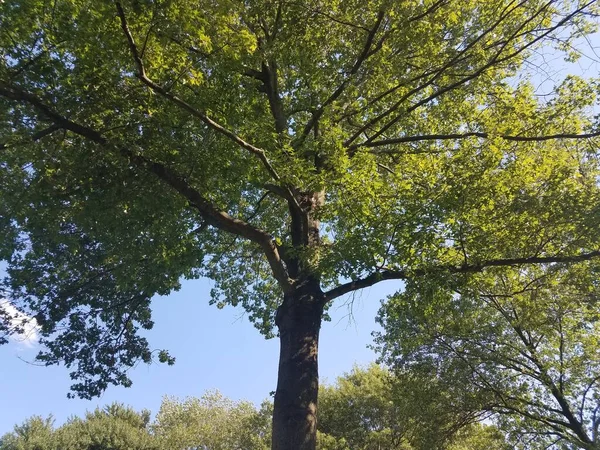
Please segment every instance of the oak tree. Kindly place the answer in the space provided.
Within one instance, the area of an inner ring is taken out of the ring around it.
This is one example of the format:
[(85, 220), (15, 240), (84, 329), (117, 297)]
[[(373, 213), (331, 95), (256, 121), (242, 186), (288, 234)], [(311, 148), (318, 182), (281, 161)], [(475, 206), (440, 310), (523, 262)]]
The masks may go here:
[[(96, 2), (88, 0), (13, 0), (0, 3), (0, 256), (8, 265), (2, 291), (11, 305), (38, 320), (43, 348), (37, 359), (46, 364), (65, 363), (72, 371), (74, 394), (86, 397), (97, 395), (110, 384), (131, 385), (126, 369), (155, 356), (138, 330), (152, 327), (150, 299), (178, 288), (181, 279), (205, 276), (215, 281), (211, 302), (241, 306), (263, 334), (280, 338), (281, 350), (273, 420), (272, 449), (315, 449), (319, 330), (326, 310), (337, 298), (382, 281), (485, 272), (491, 267), (582, 262), (600, 256), (596, 146), (599, 133), (592, 109), (597, 89), (593, 82), (573, 76), (558, 81), (549, 96), (536, 97), (535, 80), (517, 79), (531, 54), (550, 45), (574, 58), (576, 41), (590, 31), (598, 11), (597, 1), (519, 0), (301, 0), (129, 0)], [(5, 332), (19, 332), (12, 318), (3, 313)], [(171, 355), (161, 350), (157, 359), (171, 363)]]

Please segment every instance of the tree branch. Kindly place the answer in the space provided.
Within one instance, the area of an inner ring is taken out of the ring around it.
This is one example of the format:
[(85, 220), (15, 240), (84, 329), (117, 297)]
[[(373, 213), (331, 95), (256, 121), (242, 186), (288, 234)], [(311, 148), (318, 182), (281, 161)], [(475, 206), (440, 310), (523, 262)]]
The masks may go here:
[[(384, 11), (379, 11), (376, 22), (369, 32), (362, 50), (352, 67), (347, 74), (345, 78), (335, 91), (330, 95), (316, 111), (314, 111), (310, 119), (305, 126), (302, 133), (294, 144), (298, 148), (308, 136), (313, 128), (324, 113), (326, 107), (340, 97), (354, 76), (359, 70), (365, 61), (375, 53), (371, 49), (375, 37), (380, 27), (384, 17)], [(382, 43), (381, 41), (378, 46), (381, 47)]]
[(273, 179), (279, 181), (280, 178), (276, 171), (269, 161), (264, 150), (253, 145), (245, 141), (232, 131), (226, 128), (212, 119), (205, 113), (199, 110), (182, 99), (167, 90), (153, 81), (147, 75), (143, 63), (132, 35), (129, 29), (124, 12), (120, 2), (115, 2), (122, 29), (127, 39), (130, 51), (133, 57), (137, 70), (136, 77), (153, 91), (158, 94), (167, 99), (200, 120), (208, 126), (238, 145), (242, 148), (257, 156)]
[(280, 134), (287, 130), (287, 118), (284, 111), (284, 107), (279, 92), (278, 78), (277, 71), (277, 64), (271, 60), (271, 62), (262, 64), (262, 80), (269, 102), (270, 109), (275, 122), (275, 128), (277, 133)]
[[(348, 149), (355, 150), (360, 147), (373, 148), (404, 143), (408, 143), (425, 141), (458, 140), (467, 139), (473, 137), (484, 139), (496, 137), (509, 141), (522, 142), (539, 142), (551, 140), (566, 139), (588, 139), (600, 136), (600, 130), (592, 132), (580, 134), (572, 133), (560, 133), (547, 135), (535, 136), (503, 135), (491, 135), (486, 132), (474, 132), (424, 135), (410, 136), (404, 136), (395, 138), (372, 141), (353, 145)], [(396, 153), (396, 150), (383, 150), (381, 153)]]
[(127, 158), (139, 167), (154, 174), (178, 192), (196, 208), (207, 223), (219, 229), (252, 241), (260, 246), (267, 258), (274, 276), (286, 293), (291, 287), (291, 281), (288, 276), (285, 266), (280, 256), (278, 247), (272, 238), (265, 232), (242, 220), (232, 217), (227, 213), (218, 209), (212, 202), (195, 189), (180, 175), (161, 163), (153, 161), (130, 149), (111, 143), (107, 138), (97, 131), (89, 127), (72, 121), (65, 117), (34, 95), (0, 80), (0, 96), (16, 101), (22, 102), (30, 105), (43, 117), (52, 121), (57, 127), (74, 133)]
[[(449, 69), (459, 62), (463, 62), (469, 58), (469, 51), (485, 38), (489, 34), (490, 34), (505, 20), (510, 16), (510, 14), (524, 4), (528, 0), (522, 0), (511, 9), (509, 4), (504, 8), (499, 17), (495, 22), (472, 41), (463, 49), (447, 61), (438, 69), (431, 71), (427, 71), (426, 76), (434, 75), (425, 82), (411, 89), (389, 108), (380, 114), (374, 117), (362, 126), (351, 137), (345, 141), (344, 145), (349, 147), (361, 134), (370, 129), (379, 122), (384, 119), (395, 111), (407, 100), (411, 97), (417, 94), (431, 85)], [(397, 89), (391, 89), (382, 96), (376, 97), (377, 102)], [(424, 77), (420, 75), (413, 79), (417, 81)]]
[(432, 4), (431, 6), (421, 13), (411, 17), (402, 25), (406, 26), (414, 22), (416, 22), (424, 18), (428, 15), (434, 12), (438, 9), (445, 3), (450, 3), (446, 0), (438, 0), (438, 1)]
[(0, 150), (1, 150), (17, 146), (22, 144), (31, 142), (35, 142), (51, 134), (60, 129), (60, 127), (55, 124), (52, 125), (33, 134), (30, 138), (26, 140), (22, 140), (16, 143), (10, 144), (4, 143), (0, 143)]
[[(436, 91), (432, 94), (410, 106), (405, 112), (405, 115), (432, 101), (444, 94), (457, 88), (480, 76), (490, 68), (514, 58), (546, 37), (563, 26), (579, 14), (582, 14), (586, 8), (596, 2), (596, 0), (591, 0), (566, 16), (552, 26), (544, 30), (545, 31), (508, 55), (500, 57), (510, 42), (521, 32), (524, 27), (535, 19), (545, 10), (551, 6), (555, 1), (551, 0), (544, 5), (531, 17), (524, 22), (518, 29), (500, 48), (493, 57), (490, 58), (487, 63), (469, 75)], [(403, 115), (399, 114), (384, 125), (372, 136), (367, 141), (373, 141), (384, 133), (395, 124), (402, 119)]]
[(407, 280), (423, 276), (434, 273), (452, 273), (456, 274), (481, 272), (487, 268), (513, 266), (532, 264), (571, 263), (586, 261), (600, 257), (600, 250), (574, 255), (559, 255), (543, 257), (530, 257), (498, 259), (492, 259), (473, 264), (467, 264), (460, 266), (442, 265), (424, 269), (408, 270), (384, 270), (375, 272), (367, 276), (341, 285), (332, 289), (325, 293), (325, 303), (338, 297), (352, 292), (361, 289), (372, 286), (382, 281), (389, 280)]
[(539, 359), (530, 339), (526, 337), (522, 328), (516, 321), (509, 321), (509, 324), (530, 353), (530, 360), (537, 366), (541, 376), (542, 384), (549, 390), (561, 409), (561, 414), (568, 420), (569, 424), (568, 428), (572, 430), (582, 442), (589, 444), (593, 443), (587, 434), (582, 422), (577, 419), (571, 410), (571, 406), (550, 375), (547, 368)]
[(283, 103), (279, 94), (279, 88), (277, 74), (277, 64), (272, 60), (262, 62), (260, 71), (250, 68), (245, 70), (244, 75), (256, 79), (263, 84), (257, 89), (261, 92), (266, 94), (273, 119), (274, 119), (275, 129), (279, 135), (287, 130), (287, 117), (285, 113)]

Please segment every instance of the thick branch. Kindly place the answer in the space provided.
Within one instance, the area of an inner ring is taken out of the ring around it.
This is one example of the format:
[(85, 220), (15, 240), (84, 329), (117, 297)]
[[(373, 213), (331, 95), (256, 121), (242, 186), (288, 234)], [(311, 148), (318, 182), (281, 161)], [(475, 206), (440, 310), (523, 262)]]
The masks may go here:
[(152, 161), (137, 153), (127, 148), (113, 144), (99, 132), (86, 126), (72, 121), (62, 115), (34, 95), (24, 91), (17, 87), (11, 86), (0, 79), (0, 96), (28, 104), (34, 108), (41, 116), (52, 121), (57, 127), (74, 133), (125, 157), (138, 166), (153, 173), (160, 179), (176, 190), (194, 206), (209, 224), (219, 229), (252, 241), (260, 246), (268, 260), (274, 275), (284, 291), (288, 291), (291, 287), (291, 283), (275, 242), (265, 231), (259, 229), (244, 221), (232, 217), (227, 213), (216, 208), (214, 204), (195, 189), (181, 176), (163, 164)]
[(137, 69), (136, 76), (147, 86), (156, 93), (167, 99), (200, 120), (208, 126), (238, 145), (242, 148), (257, 156), (274, 180), (280, 180), (279, 176), (269, 161), (264, 150), (253, 145), (245, 141), (232, 131), (226, 128), (212, 119), (205, 113), (199, 110), (182, 99), (167, 90), (153, 81), (147, 75), (143, 63), (132, 35), (129, 29), (123, 9), (119, 2), (115, 2), (122, 29), (125, 35)]
[(372, 286), (382, 281), (389, 280), (406, 280), (423, 276), (434, 273), (474, 273), (481, 272), (487, 268), (494, 267), (512, 266), (534, 264), (571, 263), (586, 261), (600, 257), (600, 250), (576, 255), (561, 255), (542, 257), (533, 257), (494, 259), (484, 261), (474, 264), (467, 264), (460, 266), (452, 266), (448, 265), (436, 266), (427, 269), (405, 270), (385, 270), (379, 271), (360, 279), (354, 280), (336, 287), (325, 293), (325, 301), (329, 301), (341, 296), (357, 290)]
[(284, 108), (279, 92), (277, 73), (277, 64), (272, 61), (267, 63), (263, 61), (261, 71), (251, 69), (247, 69), (244, 73), (244, 75), (251, 77), (261, 82), (263, 84), (259, 87), (259, 91), (266, 94), (274, 121), (276, 131), (279, 135), (287, 130), (287, 117), (285, 113)]
[(287, 127), (287, 119), (285, 114), (283, 104), (279, 92), (277, 69), (277, 65), (273, 62), (267, 64), (263, 64), (264, 84), (269, 102), (271, 112), (275, 122), (276, 131), (280, 134), (286, 131)]
[[(486, 132), (475, 132), (425, 135), (407, 136), (361, 143), (351, 146), (349, 150), (354, 150), (360, 147), (372, 148), (398, 144), (426, 141), (455, 140), (467, 139), (473, 137), (484, 139), (493, 138), (500, 138), (508, 141), (525, 142), (539, 142), (551, 140), (566, 139), (588, 139), (600, 136), (600, 130), (594, 132), (581, 134), (571, 133), (563, 133), (535, 136), (503, 135), (491, 135)], [(385, 153), (395, 153), (395, 150), (384, 150)]]
[[(266, 151), (251, 144), (245, 141), (234, 133), (213, 120), (204, 113), (165, 89), (151, 80), (146, 74), (143, 63), (132, 35), (129, 29), (123, 9), (119, 2), (115, 2), (122, 29), (127, 39), (137, 70), (136, 76), (151, 89), (158, 94), (166, 98), (198, 118), (207, 125), (216, 131), (225, 136), (241, 147), (257, 156), (274, 180), (280, 181), (280, 177), (266, 156)], [(284, 188), (288, 193), (287, 197), (291, 208), (299, 210), (298, 201), (289, 188)], [(282, 105), (276, 101), (271, 107), (275, 106), (274, 114), (283, 114)], [(270, 81), (272, 88), (276, 90), (278, 86), (271, 84), (276, 82), (276, 72)], [(285, 121), (285, 117), (279, 117), (279, 121)], [(276, 127), (279, 128), (283, 127), (282, 122)], [(278, 98), (278, 93), (274, 91)]]

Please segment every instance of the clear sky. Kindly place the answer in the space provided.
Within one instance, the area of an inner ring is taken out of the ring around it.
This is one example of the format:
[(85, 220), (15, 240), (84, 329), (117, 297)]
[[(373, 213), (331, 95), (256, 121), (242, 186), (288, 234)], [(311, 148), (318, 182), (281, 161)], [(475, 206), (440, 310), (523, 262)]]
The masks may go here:
[[(90, 401), (65, 398), (71, 382), (67, 368), (61, 367), (41, 367), (28, 364), (36, 354), (36, 349), (23, 343), (12, 342), (0, 348), (0, 435), (11, 430), (14, 425), (33, 415), (54, 416), (58, 425), (72, 415), (82, 415), (85, 411), (116, 401), (130, 405), (137, 409), (147, 408), (156, 414), (163, 396), (200, 396), (208, 389), (218, 389), (225, 395), (236, 400), (246, 399), (258, 404), (276, 389), (279, 343), (277, 339), (265, 340), (243, 315), (243, 309), (229, 307), (222, 310), (208, 304), (210, 284), (206, 279), (183, 282), (182, 290), (166, 297), (157, 297), (153, 301), (155, 327), (147, 334), (152, 348), (167, 348), (177, 359), (175, 366), (159, 364), (147, 365), (141, 364), (130, 374), (134, 385), (130, 388), (110, 387), (101, 398)], [(387, 282), (356, 294), (351, 310), (354, 317), (349, 317), (348, 298), (338, 299), (331, 310), (332, 322), (324, 324), (321, 332), (319, 361), (321, 380), (333, 382), (336, 377), (350, 370), (355, 363), (363, 365), (376, 359), (375, 353), (366, 347), (372, 342), (371, 332), (376, 329), (375, 318), (381, 299), (401, 285), (397, 282)]]

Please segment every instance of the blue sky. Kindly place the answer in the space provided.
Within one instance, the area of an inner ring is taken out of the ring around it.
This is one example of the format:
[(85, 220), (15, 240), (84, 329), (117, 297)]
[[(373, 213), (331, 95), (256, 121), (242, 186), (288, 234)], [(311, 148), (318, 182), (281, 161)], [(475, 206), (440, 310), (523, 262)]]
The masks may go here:
[[(11, 430), (14, 426), (32, 415), (54, 416), (57, 424), (62, 424), (70, 415), (82, 415), (85, 411), (116, 401), (130, 405), (137, 409), (147, 408), (156, 414), (163, 396), (200, 396), (208, 389), (219, 389), (224, 395), (237, 400), (247, 399), (258, 404), (275, 390), (279, 347), (278, 339), (265, 340), (243, 315), (243, 309), (229, 307), (222, 310), (208, 304), (210, 282), (203, 279), (184, 282), (181, 290), (166, 297), (157, 297), (153, 301), (155, 327), (148, 334), (152, 348), (166, 348), (178, 359), (173, 367), (160, 364), (140, 365), (132, 371), (133, 386), (129, 388), (110, 387), (101, 398), (91, 401), (66, 399), (71, 382), (68, 371), (63, 367), (39, 367), (29, 363), (36, 354), (36, 349), (21, 343), (10, 343), (0, 348), (0, 435)], [(355, 363), (363, 365), (377, 358), (375, 353), (366, 347), (372, 342), (371, 332), (377, 328), (375, 317), (381, 299), (401, 285), (397, 282), (388, 282), (357, 293), (350, 308), (348, 298), (337, 299), (331, 310), (332, 322), (324, 324), (321, 332), (319, 361), (321, 380), (333, 382), (336, 377), (351, 369)]]

